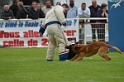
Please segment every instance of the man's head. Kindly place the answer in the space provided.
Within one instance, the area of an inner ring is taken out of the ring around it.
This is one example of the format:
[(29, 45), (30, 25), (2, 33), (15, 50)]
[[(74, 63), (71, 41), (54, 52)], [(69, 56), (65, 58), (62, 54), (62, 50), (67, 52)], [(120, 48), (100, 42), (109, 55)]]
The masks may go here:
[(70, 0), (70, 6), (73, 7), (74, 5), (74, 0)]
[(37, 4), (37, 9), (40, 10), (42, 9), (42, 5), (41, 7), (40, 3)]
[(50, 0), (46, 0), (46, 8), (51, 8), (51, 1)]
[(61, 3), (60, 2), (56, 2), (56, 5), (61, 5)]
[(97, 7), (97, 1), (96, 0), (92, 0), (92, 5), (95, 7)]
[(34, 9), (37, 8), (37, 3), (38, 2), (34, 1), (32, 2), (32, 6)]
[(66, 14), (69, 9), (69, 6), (68, 5), (64, 3), (63, 5), (62, 3), (62, 6), (64, 10), (64, 11)]
[(4, 11), (8, 11), (9, 9), (9, 5), (5, 5), (4, 7)]
[(82, 3), (81, 7), (83, 11), (84, 10), (86, 9), (86, 3)]
[(19, 0), (13, 0), (13, 5), (18, 5)]
[(23, 2), (21, 0), (18, 4), (19, 7), (23, 7)]

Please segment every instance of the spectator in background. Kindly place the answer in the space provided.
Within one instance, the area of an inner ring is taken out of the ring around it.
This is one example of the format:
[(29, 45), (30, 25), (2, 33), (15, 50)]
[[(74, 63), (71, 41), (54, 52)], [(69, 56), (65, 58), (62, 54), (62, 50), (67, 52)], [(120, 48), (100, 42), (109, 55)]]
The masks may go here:
[(90, 17), (90, 9), (86, 7), (86, 3), (82, 3), (81, 8), (78, 9), (78, 15), (82, 17)]
[(65, 2), (64, 4), (62, 4), (63, 9), (64, 7), (64, 15), (66, 19), (67, 17), (67, 13), (69, 9), (69, 7)]
[[(89, 6), (91, 14), (90, 17), (91, 17), (94, 18), (92, 17), (96, 18), (97, 16), (97, 12), (100, 7), (101, 6), (97, 5), (97, 1), (96, 0), (92, 0), (92, 4), (93, 5)], [(96, 34), (95, 34), (97, 29), (97, 25), (95, 24), (91, 24), (92, 32), (92, 40), (95, 41), (96, 41)], [(90, 20), (91, 23), (94, 23), (98, 20)]]
[(15, 18), (17, 14), (17, 12), (19, 9), (18, 4), (19, 0), (13, 0), (13, 4), (10, 6), (10, 10), (12, 10), (14, 15)]
[[(98, 24), (97, 26), (98, 40), (101, 41), (105, 42), (105, 24)], [(101, 4), (101, 8), (99, 8), (97, 12), (97, 17), (106, 18), (108, 17), (107, 4), (103, 3)], [(105, 23), (108, 21), (106, 20), (99, 20), (96, 22)]]
[(56, 5), (60, 5), (61, 7), (61, 3), (60, 2), (56, 2)]
[(3, 9), (0, 5), (0, 17), (1, 19), (1, 15), (2, 13)]
[(50, 0), (46, 0), (46, 6), (42, 8), (44, 9), (42, 9), (45, 15), (47, 15), (45, 14), (54, 7), (51, 5), (51, 1)]
[(37, 8), (37, 3), (38, 2), (34, 1), (33, 0), (32, 5), (28, 12), (28, 18), (34, 19), (38, 19), (39, 17), (39, 10)]
[(69, 9), (70, 8), (67, 14), (67, 18), (76, 18), (78, 14), (77, 11), (78, 13), (78, 8), (75, 6), (74, 1), (75, 0), (70, 0), (70, 2), (69, 7), (70, 5)]
[[(90, 9), (86, 7), (86, 3), (82, 3), (81, 6), (82, 7), (78, 9), (78, 16), (81, 18), (86, 18), (90, 17)], [(79, 40), (80, 38), (79, 43), (82, 43), (84, 38), (84, 24), (82, 24), (82, 25), (79, 29)], [(84, 20), (80, 20), (80, 22), (84, 22)]]
[(42, 10), (42, 5), (41, 7), (40, 3), (37, 4), (37, 8), (39, 11), (39, 18), (45, 18), (45, 15)]
[(23, 19), (27, 17), (27, 11), (23, 6), (23, 2), (19, 1), (21, 2), (18, 3), (19, 9), (17, 12), (16, 18), (19, 19)]
[(9, 9), (9, 5), (5, 5), (4, 8), (4, 9), (1, 15), (1, 18), (6, 20), (14, 18), (13, 13), (13, 11)]

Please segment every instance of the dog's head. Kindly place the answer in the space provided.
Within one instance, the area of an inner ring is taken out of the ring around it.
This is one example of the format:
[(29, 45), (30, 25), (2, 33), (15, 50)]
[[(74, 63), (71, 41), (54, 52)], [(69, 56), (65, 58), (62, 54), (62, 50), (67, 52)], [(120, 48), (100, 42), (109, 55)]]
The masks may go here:
[(71, 46), (73, 51), (77, 51), (81, 48), (80, 47), (78, 42), (74, 44), (71, 45), (73, 46)]
[(75, 52), (76, 52), (80, 49), (79, 44), (78, 42), (75, 43), (69, 46), (66, 46), (66, 49), (69, 49), (74, 51)]

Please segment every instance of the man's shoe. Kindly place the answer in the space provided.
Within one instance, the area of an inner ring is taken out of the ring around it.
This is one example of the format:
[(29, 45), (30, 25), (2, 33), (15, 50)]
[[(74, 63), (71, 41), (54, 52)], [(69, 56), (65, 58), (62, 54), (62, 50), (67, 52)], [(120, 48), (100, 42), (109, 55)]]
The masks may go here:
[(52, 60), (46, 59), (48, 60), (46, 61), (54, 61)]

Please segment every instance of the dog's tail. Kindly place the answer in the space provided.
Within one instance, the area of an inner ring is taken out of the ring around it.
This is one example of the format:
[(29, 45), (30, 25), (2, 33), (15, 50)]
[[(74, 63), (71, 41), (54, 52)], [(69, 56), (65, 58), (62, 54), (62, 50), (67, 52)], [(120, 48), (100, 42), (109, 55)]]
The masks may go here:
[(110, 45), (107, 47), (112, 48), (121, 54), (122, 53), (120, 49), (114, 46), (110, 46)]

